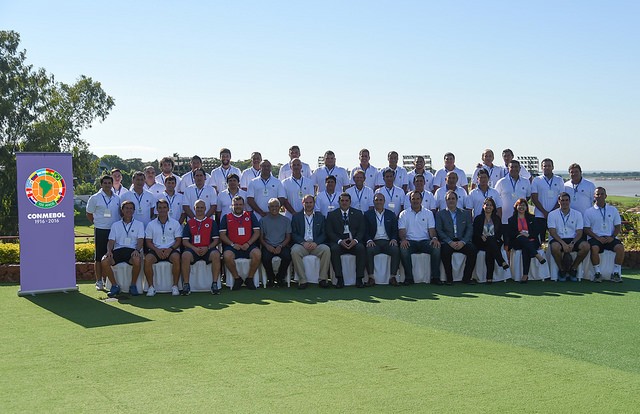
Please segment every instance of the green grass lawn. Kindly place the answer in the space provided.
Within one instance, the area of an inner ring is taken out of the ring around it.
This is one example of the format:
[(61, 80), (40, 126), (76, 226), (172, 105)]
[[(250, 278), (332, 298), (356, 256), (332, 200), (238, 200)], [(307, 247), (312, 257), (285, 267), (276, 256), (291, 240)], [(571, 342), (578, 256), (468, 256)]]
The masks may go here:
[(220, 297), (199, 293), (184, 298), (161, 294), (153, 298), (141, 297), (107, 300), (105, 292), (96, 292), (91, 284), (80, 284), (80, 292), (17, 298), (18, 285), (0, 285), (0, 408), (1, 412), (82, 412), (103, 409), (114, 412), (441, 412), (638, 412), (640, 401), (640, 359), (637, 352), (640, 341), (640, 276), (637, 271), (620, 284), (534, 282), (522, 285), (511, 282), (491, 285), (441, 287), (425, 285), (397, 288), (382, 286), (365, 289), (322, 290), (318, 288), (224, 292)]
[(640, 205), (640, 197), (617, 196), (607, 195), (607, 202), (612, 202), (619, 203), (622, 207), (622, 211), (635, 207)]

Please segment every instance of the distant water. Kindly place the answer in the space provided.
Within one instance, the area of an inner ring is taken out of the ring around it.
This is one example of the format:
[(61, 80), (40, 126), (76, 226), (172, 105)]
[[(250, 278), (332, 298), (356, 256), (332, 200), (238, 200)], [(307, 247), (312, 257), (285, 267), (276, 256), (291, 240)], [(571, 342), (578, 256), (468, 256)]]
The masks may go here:
[(592, 180), (596, 186), (600, 186), (605, 188), (608, 195), (624, 196), (635, 197), (640, 197), (640, 180), (630, 180), (632, 179), (625, 180), (617, 179), (605, 180), (595, 179), (597, 180)]

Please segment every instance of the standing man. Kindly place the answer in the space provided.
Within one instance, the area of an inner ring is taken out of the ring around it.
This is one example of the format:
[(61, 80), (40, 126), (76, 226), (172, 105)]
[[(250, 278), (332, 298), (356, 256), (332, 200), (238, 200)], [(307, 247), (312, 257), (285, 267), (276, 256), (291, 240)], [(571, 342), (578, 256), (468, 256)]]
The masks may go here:
[[(423, 176), (424, 183), (424, 187), (427, 191), (431, 192), (433, 188), (433, 181), (434, 177), (433, 174), (425, 169), (425, 160), (423, 156), (417, 156), (414, 161), (414, 169), (408, 173), (407, 177), (408, 183), (408, 189), (411, 191), (415, 190), (414, 178), (419, 175)], [(406, 205), (409, 206), (409, 204)]]
[(412, 181), (413, 181), (412, 186), (415, 188), (404, 196), (403, 209), (411, 209), (411, 199), (410, 201), (412, 191), (418, 191), (422, 196), (422, 205), (425, 209), (430, 210), (435, 214), (437, 208), (437, 204), (436, 200), (431, 192), (426, 189), (425, 184), (425, 177), (420, 174), (413, 176)]
[(122, 185), (122, 181), (123, 177), (120, 170), (116, 168), (115, 168), (111, 170), (111, 176), (113, 179), (113, 185), (112, 189), (113, 193), (119, 197), (120, 197), (129, 191), (129, 190)]
[(594, 183), (583, 177), (580, 165), (576, 163), (574, 163), (569, 166), (568, 171), (570, 175), (570, 179), (565, 182), (565, 191), (571, 195), (571, 207), (579, 211), (584, 215), (586, 211), (593, 206), (593, 196), (595, 193), (596, 187)]
[(283, 181), (283, 185), (286, 195), (286, 199), (284, 204), (286, 211), (286, 215), (289, 219), (296, 213), (303, 210), (302, 198), (307, 194), (312, 194), (314, 190), (314, 185), (311, 179), (303, 176), (302, 172), (303, 164), (298, 158), (294, 158), (290, 162), (291, 167), (290, 171), (291, 175)]
[(249, 205), (252, 209), (258, 219), (260, 219), (268, 214), (268, 201), (272, 198), (278, 198), (281, 204), (285, 204), (286, 194), (282, 182), (274, 178), (271, 172), (272, 168), (270, 161), (265, 159), (260, 164), (261, 172), (260, 176), (250, 181), (247, 193), (247, 200)]
[[(502, 153), (502, 157), (504, 162), (505, 168), (504, 166), (502, 176), (505, 177), (509, 174), (509, 165), (514, 159), (514, 152), (510, 149), (505, 149)], [(532, 178), (530, 172), (525, 168), (520, 169), (520, 177), (531, 182)]]
[[(388, 162), (388, 166), (381, 168), (378, 174), (376, 181), (376, 189), (380, 188), (387, 185), (387, 184), (384, 178), (385, 171), (391, 170), (394, 174), (393, 175), (394, 180), (392, 184), (402, 189), (403, 194), (407, 191), (408, 187), (408, 175), (406, 170), (403, 166), (398, 166), (398, 159), (399, 157), (397, 151), (390, 151), (387, 156)], [(386, 197), (387, 203), (389, 202), (388, 197)]]
[(535, 221), (540, 233), (540, 243), (543, 243), (546, 238), (547, 224), (548, 215), (553, 210), (558, 209), (558, 198), (560, 193), (564, 192), (564, 183), (561, 177), (553, 174), (554, 165), (552, 159), (546, 158), (540, 163), (543, 171), (543, 175), (534, 178), (531, 187), (531, 199), (535, 207)]
[(248, 274), (244, 283), (251, 290), (255, 290), (254, 275), (260, 265), (261, 259), (261, 252), (257, 243), (260, 238), (260, 225), (254, 214), (244, 211), (244, 201), (242, 197), (236, 196), (232, 202), (232, 212), (222, 217), (220, 228), (220, 239), (223, 244), (223, 257), (225, 266), (230, 272), (234, 279), (233, 290), (237, 290), (241, 288), (243, 282), (238, 273), (235, 261), (238, 258), (250, 259), (250, 265)]
[(175, 177), (176, 184), (175, 188), (179, 188), (179, 186), (181, 179), (180, 177), (173, 174), (173, 169), (175, 165), (174, 160), (170, 157), (163, 157), (160, 162), (161, 174), (156, 176), (156, 182), (166, 186), (165, 182), (168, 177)]
[(351, 186), (345, 191), (351, 195), (352, 202), (352, 206), (362, 211), (363, 213), (373, 208), (373, 198), (374, 194), (373, 189), (365, 185), (366, 180), (365, 179), (366, 176), (364, 170), (356, 169), (352, 173), (352, 179), (355, 185)]
[(120, 199), (112, 190), (112, 176), (105, 175), (100, 178), (101, 190), (96, 193), (89, 198), (86, 208), (86, 216), (90, 223), (94, 225), (95, 254), (94, 259), (95, 263), (94, 267), (96, 280), (96, 290), (103, 290), (104, 286), (102, 272), (101, 261), (106, 252), (110, 231), (113, 223), (117, 221), (120, 216)]
[(475, 267), (477, 250), (472, 243), (473, 227), (473, 223), (469, 212), (461, 209), (457, 207), (458, 197), (456, 192), (449, 190), (446, 195), (446, 199), (447, 209), (438, 211), (436, 219), (436, 229), (438, 237), (442, 244), (442, 261), (445, 272), (448, 286), (453, 283), (452, 260), (452, 256), (454, 252), (462, 253), (466, 256), (466, 260), (462, 282), (466, 284), (473, 284), (472, 277), (472, 273)]
[[(155, 295), (156, 291), (153, 284), (153, 264), (163, 261), (169, 261), (172, 267), (173, 285), (177, 285), (180, 275), (180, 254), (179, 249), (181, 245), (182, 233), (182, 227), (178, 221), (169, 216), (169, 203), (164, 199), (159, 199), (156, 204), (156, 209), (159, 216), (148, 224), (145, 233), (145, 241), (148, 252), (144, 258), (144, 272), (149, 287), (146, 295), (150, 297)], [(169, 179), (175, 179), (172, 175)]]
[(343, 271), (342, 267), (341, 258), (342, 254), (353, 254), (356, 258), (356, 286), (360, 288), (364, 287), (363, 281), (366, 258), (366, 251), (364, 242), (365, 232), (365, 226), (364, 217), (361, 211), (350, 207), (351, 205), (351, 198), (348, 193), (344, 192), (339, 195), (339, 202), (340, 208), (328, 214), (326, 224), (326, 230), (328, 242), (331, 252), (331, 260), (337, 281), (336, 289), (344, 287)]
[(478, 176), (479, 171), (485, 169), (489, 177), (488, 182), (489, 187), (494, 188), (498, 180), (504, 176), (504, 170), (501, 166), (497, 166), (493, 163), (494, 159), (494, 152), (490, 149), (485, 149), (481, 155), (482, 163), (477, 165), (478, 166), (474, 172), (471, 182), (472, 184), (471, 188), (473, 189), (477, 187), (478, 179), (477, 174)]
[(165, 186), (165, 189), (163, 193), (160, 197), (160, 199), (164, 199), (168, 202), (169, 208), (169, 216), (177, 221), (182, 225), (187, 217), (183, 207), (185, 203), (184, 195), (176, 192), (175, 190), (176, 186), (176, 179), (179, 177), (172, 175), (165, 178), (164, 182)]
[(315, 200), (312, 195), (308, 194), (303, 198), (304, 211), (294, 214), (291, 225), (292, 229), (291, 236), (294, 244), (291, 249), (291, 253), (294, 269), (299, 278), (298, 289), (305, 289), (307, 285), (306, 273), (304, 267), (303, 258), (308, 255), (314, 255), (320, 259), (319, 287), (326, 288), (332, 286), (329, 280), (330, 248), (326, 245), (325, 222), (325, 217), (319, 212), (315, 211)]
[(588, 241), (591, 247), (591, 261), (595, 271), (594, 282), (602, 282), (599, 254), (606, 250), (615, 252), (614, 270), (610, 281), (618, 283), (622, 282), (621, 269), (624, 258), (624, 246), (616, 236), (620, 233), (621, 225), (621, 218), (617, 209), (606, 202), (607, 195), (606, 190), (602, 187), (597, 187), (594, 194), (595, 204), (584, 213), (584, 231), (589, 238)]
[[(286, 217), (280, 214), (280, 201), (276, 198), (271, 198), (268, 203), (269, 214), (262, 219), (260, 223), (260, 238), (262, 262), (267, 274), (267, 286), (269, 287), (275, 284), (279, 287), (285, 287), (286, 283), (286, 276), (291, 260), (291, 255), (289, 245), (291, 238), (291, 221)], [(272, 260), (275, 256), (280, 257), (281, 262), (276, 276), (273, 267)]]
[(336, 180), (336, 191), (339, 193), (349, 185), (349, 179), (346, 171), (344, 168), (336, 166), (336, 160), (334, 152), (329, 150), (324, 153), (324, 167), (317, 168), (313, 173), (312, 177), (317, 188), (317, 194), (325, 190), (325, 181), (328, 176), (334, 176)]
[[(590, 249), (589, 245), (583, 237), (583, 219), (582, 214), (578, 211), (570, 208), (570, 197), (568, 193), (562, 192), (558, 198), (560, 208), (552, 211), (548, 214), (549, 246), (553, 257), (558, 267), (558, 281), (565, 282), (568, 274), (572, 282), (577, 280), (577, 271), (578, 267), (588, 254)], [(577, 252), (577, 256), (568, 269), (563, 266), (563, 256), (572, 252)]]
[(217, 204), (217, 209), (218, 215), (216, 216), (220, 218), (223, 216), (232, 212), (232, 201), (235, 196), (241, 196), (245, 201), (245, 211), (251, 211), (250, 208), (246, 202), (247, 198), (246, 192), (239, 187), (240, 180), (237, 174), (230, 174), (227, 178), (227, 188), (218, 195)]
[[(211, 292), (214, 296), (219, 294), (218, 281), (221, 271), (221, 260), (220, 253), (217, 247), (220, 241), (217, 223), (210, 217), (206, 217), (207, 205), (203, 200), (197, 200), (194, 204), (195, 216), (188, 219), (183, 231), (182, 238), (182, 242), (184, 249), (181, 257), (183, 281), (183, 295), (190, 295), (190, 266), (200, 260), (204, 260), (206, 264), (211, 264), (212, 278)], [(171, 294), (177, 297), (180, 293), (177, 286), (177, 279), (175, 279)]]
[(144, 169), (144, 174), (145, 180), (144, 182), (143, 189), (152, 193), (156, 199), (161, 195), (165, 188), (163, 184), (156, 182), (156, 174), (154, 166), (146, 166)]
[(138, 171), (133, 174), (133, 180), (132, 189), (124, 194), (120, 198), (121, 202), (130, 201), (133, 203), (135, 211), (133, 217), (138, 221), (142, 222), (145, 228), (153, 217), (153, 211), (155, 206), (156, 200), (155, 196), (150, 192), (144, 189), (145, 181), (145, 173)]
[(370, 276), (367, 284), (370, 286), (375, 286), (374, 271), (374, 259), (375, 255), (382, 253), (389, 255), (391, 259), (390, 268), (390, 276), (389, 283), (396, 286), (400, 260), (400, 255), (398, 239), (398, 221), (396, 215), (391, 211), (385, 208), (385, 196), (381, 193), (376, 193), (374, 197), (374, 210), (369, 210), (364, 213), (366, 228), (366, 237), (367, 269)]
[(516, 159), (509, 162), (509, 173), (497, 182), (495, 189), (500, 195), (501, 204), (505, 207), (502, 212), (502, 224), (507, 224), (509, 219), (513, 214), (513, 207), (518, 199), (523, 198), (528, 200), (531, 194), (531, 188), (529, 180), (520, 176), (520, 164)]
[(459, 184), (465, 191), (465, 193), (468, 193), (468, 187), (467, 178), (465, 173), (461, 168), (456, 167), (455, 162), (455, 156), (452, 152), (447, 152), (444, 156), (444, 167), (436, 172), (433, 183), (433, 191), (436, 192), (438, 188), (445, 186), (445, 180), (449, 173), (450, 172), (455, 172), (458, 178)]
[(262, 157), (260, 152), (253, 152), (251, 155), (252, 166), (248, 168), (243, 171), (240, 177), (240, 187), (243, 191), (247, 191), (250, 181), (260, 176), (261, 171), (260, 166), (262, 161)]
[(183, 207), (185, 214), (190, 218), (195, 217), (195, 213), (190, 206), (194, 206), (197, 200), (202, 200), (206, 203), (207, 209), (205, 215), (212, 218), (215, 214), (217, 206), (217, 192), (213, 187), (205, 184), (206, 174), (204, 170), (201, 168), (193, 172), (195, 183), (186, 188), (185, 195), (184, 193), (185, 201)]
[(486, 198), (491, 197), (494, 201), (496, 205), (496, 213), (500, 218), (502, 214), (502, 204), (500, 194), (493, 188), (489, 187), (489, 172), (483, 168), (476, 171), (476, 177), (478, 184), (469, 194), (465, 201), (465, 208), (471, 210), (474, 218), (483, 213), (483, 205)]
[(355, 173), (359, 170), (363, 171), (364, 175), (364, 185), (372, 190), (375, 190), (375, 183), (377, 178), (378, 170), (377, 168), (370, 164), (370, 153), (368, 149), (361, 149), (359, 153), (359, 165), (353, 168), (350, 175), (352, 184), (356, 184), (354, 179)]
[[(198, 155), (194, 155), (190, 161), (191, 171), (183, 175), (181, 178), (180, 184), (177, 188), (180, 193), (186, 193), (186, 189), (190, 186), (195, 184), (195, 172), (202, 168), (202, 159)], [(210, 178), (209, 174), (205, 173), (205, 182)]]
[(325, 191), (319, 192), (316, 198), (315, 209), (323, 214), (323, 216), (328, 217), (328, 214), (335, 210), (339, 209), (339, 201), (338, 194), (335, 190), (336, 186), (336, 178), (333, 176), (328, 176), (325, 180)]
[[(400, 243), (400, 256), (405, 274), (404, 285), (410, 285), (414, 283), (412, 263), (411, 255), (415, 253), (426, 253), (430, 255), (430, 261), (431, 283), (441, 284), (440, 277), (440, 264), (441, 260), (440, 247), (435, 227), (435, 220), (432, 212), (422, 207), (422, 194), (415, 190), (410, 193), (410, 204), (411, 208), (403, 210), (400, 214), (398, 222)], [(389, 283), (393, 284), (392, 279)]]
[(241, 175), (241, 171), (236, 167), (231, 165), (231, 151), (227, 148), (222, 148), (219, 154), (221, 162), (220, 166), (212, 170), (208, 184), (214, 187), (217, 193), (219, 193), (227, 188), (227, 177), (231, 174)]
[[(286, 163), (280, 168), (278, 177), (280, 181), (284, 182), (285, 179), (289, 178), (292, 174), (291, 162), (295, 159), (300, 159), (301, 154), (299, 146), (294, 145), (289, 148), (289, 152), (288, 152), (290, 160), (289, 163)], [(301, 170), (300, 172), (302, 176), (308, 179), (311, 178), (311, 169), (309, 165), (301, 161)]]
[(439, 188), (435, 193), (435, 197), (437, 205), (438, 210), (446, 210), (446, 193), (449, 191), (454, 191), (457, 196), (457, 207), (461, 209), (464, 208), (466, 197), (467, 199), (467, 193), (464, 188), (458, 186), (459, 176), (455, 171), (451, 171), (447, 173), (445, 180), (445, 186)]
[(390, 210), (397, 216), (401, 213), (405, 194), (402, 188), (394, 185), (395, 179), (395, 171), (389, 168), (381, 171), (384, 181), (384, 186), (376, 190), (375, 194), (384, 193), (385, 208)]
[(124, 262), (132, 265), (132, 278), (129, 292), (134, 296), (139, 295), (136, 284), (140, 272), (142, 261), (143, 242), (145, 235), (144, 226), (142, 222), (134, 219), (135, 203), (129, 200), (126, 200), (121, 203), (121, 213), (122, 219), (112, 224), (107, 245), (107, 251), (101, 261), (102, 271), (102, 275), (107, 277), (111, 283), (111, 288), (107, 295), (111, 297), (117, 296), (121, 290), (113, 274), (112, 266)]

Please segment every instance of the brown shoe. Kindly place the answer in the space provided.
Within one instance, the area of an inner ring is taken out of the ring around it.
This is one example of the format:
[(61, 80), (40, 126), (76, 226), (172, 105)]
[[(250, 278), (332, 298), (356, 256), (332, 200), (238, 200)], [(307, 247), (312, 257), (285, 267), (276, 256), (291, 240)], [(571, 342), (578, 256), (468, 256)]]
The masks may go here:
[(389, 280), (389, 284), (393, 286), (399, 286), (399, 285), (395, 277), (391, 277)]
[(375, 286), (376, 282), (375, 284), (375, 279), (371, 278), (369, 278), (366, 284), (367, 287), (371, 287)]

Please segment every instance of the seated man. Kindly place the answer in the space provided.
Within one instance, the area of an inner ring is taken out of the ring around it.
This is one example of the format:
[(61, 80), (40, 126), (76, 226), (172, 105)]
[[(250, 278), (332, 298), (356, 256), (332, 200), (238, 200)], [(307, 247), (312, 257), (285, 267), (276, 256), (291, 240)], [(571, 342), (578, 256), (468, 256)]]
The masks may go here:
[(422, 206), (422, 194), (415, 190), (410, 193), (410, 204), (411, 208), (403, 210), (400, 214), (398, 222), (400, 243), (400, 256), (405, 274), (405, 279), (404, 284), (409, 285), (414, 283), (412, 263), (411, 255), (415, 253), (426, 253), (430, 255), (431, 283), (440, 284), (440, 244), (438, 240), (435, 228), (435, 222), (433, 213)]
[(452, 260), (452, 256), (454, 252), (462, 253), (466, 256), (466, 260), (462, 282), (466, 284), (472, 284), (472, 273), (475, 267), (477, 252), (476, 247), (472, 244), (473, 228), (473, 223), (469, 212), (461, 209), (457, 207), (458, 197), (455, 191), (449, 190), (446, 195), (447, 209), (438, 211), (436, 219), (436, 229), (439, 239), (442, 243), (442, 261), (445, 271), (448, 285), (453, 284)]
[(365, 229), (364, 217), (361, 211), (350, 207), (351, 203), (351, 198), (348, 193), (344, 192), (339, 196), (339, 202), (340, 208), (333, 211), (328, 214), (326, 222), (326, 230), (328, 242), (331, 252), (331, 260), (337, 281), (336, 288), (344, 288), (344, 283), (341, 256), (344, 254), (353, 254), (356, 258), (356, 286), (360, 288), (364, 287), (363, 281), (366, 258), (366, 251), (364, 243)]
[[(558, 281), (565, 282), (567, 273), (570, 277), (571, 281), (577, 281), (577, 270), (579, 265), (589, 253), (589, 245), (583, 237), (583, 219), (582, 214), (578, 211), (570, 208), (570, 195), (563, 191), (558, 197), (560, 208), (549, 212), (548, 216), (549, 244), (552, 255), (558, 267)], [(570, 263), (567, 269), (563, 264), (563, 256), (571, 252), (577, 252), (577, 258)]]
[(369, 187), (365, 185), (365, 171), (360, 169), (355, 169), (352, 173), (352, 179), (355, 185), (348, 188), (346, 192), (350, 194), (353, 201), (352, 206), (362, 211), (363, 213), (373, 208), (373, 190)]
[(305, 289), (307, 286), (307, 280), (303, 262), (303, 258), (310, 254), (320, 258), (319, 286), (323, 288), (331, 287), (331, 282), (327, 280), (329, 275), (330, 253), (330, 248), (326, 245), (325, 224), (325, 217), (319, 212), (315, 211), (315, 200), (313, 196), (308, 194), (303, 199), (304, 210), (294, 215), (291, 222), (292, 230), (291, 236), (294, 244), (291, 249), (291, 253), (294, 269), (299, 278), (298, 289)]
[(384, 208), (385, 200), (384, 194), (378, 192), (374, 197), (374, 210), (369, 210), (364, 213), (366, 227), (367, 251), (367, 269), (370, 276), (367, 285), (370, 286), (375, 286), (374, 271), (374, 256), (381, 253), (389, 255), (391, 259), (390, 268), (390, 276), (389, 283), (392, 285), (397, 285), (397, 277), (399, 268), (400, 258), (398, 239), (398, 221), (396, 215), (391, 211)]
[(606, 203), (606, 190), (602, 187), (597, 187), (594, 194), (595, 204), (584, 213), (584, 231), (589, 238), (588, 241), (591, 247), (591, 261), (595, 271), (594, 282), (602, 282), (599, 253), (605, 250), (613, 251), (615, 254), (614, 269), (611, 277), (611, 281), (618, 283), (622, 282), (621, 272), (621, 268), (624, 258), (624, 246), (616, 236), (620, 233), (621, 225), (621, 218), (617, 209), (613, 206)]
[(401, 187), (394, 185), (395, 174), (392, 169), (381, 170), (384, 181), (384, 185), (376, 190), (374, 194), (384, 193), (385, 204), (385, 208), (393, 212), (397, 217), (402, 210), (405, 195), (404, 191)]
[[(267, 277), (267, 286), (269, 287), (275, 284), (279, 287), (286, 287), (286, 273), (291, 262), (291, 255), (289, 245), (291, 238), (291, 221), (286, 217), (280, 214), (280, 203), (277, 198), (273, 198), (268, 201), (269, 214), (262, 219), (260, 223), (260, 243), (262, 247), (262, 263), (266, 271)], [(276, 276), (273, 269), (272, 260), (275, 256), (280, 257), (281, 262)]]
[[(169, 216), (169, 204), (167, 200), (163, 199), (159, 199), (156, 204), (156, 209), (158, 217), (150, 222), (147, 226), (145, 232), (145, 241), (148, 252), (144, 258), (144, 272), (149, 287), (147, 292), (147, 296), (154, 296), (156, 293), (153, 283), (153, 264), (163, 261), (167, 261), (171, 263), (172, 267), (173, 285), (177, 285), (180, 275), (180, 256), (179, 249), (181, 245), (182, 233), (182, 227), (178, 221)], [(170, 176), (167, 180), (173, 179), (176, 177)]]
[(246, 278), (245, 283), (248, 289), (252, 290), (256, 289), (253, 278), (260, 264), (261, 258), (261, 252), (257, 243), (260, 237), (260, 224), (252, 213), (244, 211), (244, 201), (242, 197), (236, 196), (232, 201), (232, 212), (222, 217), (220, 227), (220, 239), (223, 244), (223, 255), (224, 263), (234, 279), (233, 290), (237, 290), (241, 288), (243, 282), (237, 271), (235, 260), (241, 258), (250, 259), (250, 265), (248, 274)]
[[(181, 257), (183, 281), (183, 295), (190, 295), (190, 266), (198, 261), (203, 260), (208, 264), (211, 264), (212, 278), (211, 292), (214, 296), (219, 294), (218, 281), (221, 271), (221, 260), (220, 253), (217, 247), (219, 243), (219, 235), (217, 223), (210, 217), (206, 216), (207, 205), (205, 201), (201, 200), (197, 200), (194, 204), (195, 216), (189, 219), (184, 227), (182, 237), (182, 242), (184, 249)], [(177, 285), (177, 279), (175, 279), (172, 289), (172, 295), (176, 296), (180, 294)]]
[(111, 267), (117, 264), (124, 262), (132, 265), (132, 278), (129, 292), (134, 296), (139, 294), (136, 284), (140, 272), (142, 260), (142, 250), (145, 233), (144, 225), (141, 221), (133, 220), (135, 205), (132, 201), (127, 200), (122, 202), (121, 207), (121, 213), (122, 219), (112, 224), (107, 245), (107, 250), (101, 262), (102, 271), (102, 275), (107, 277), (112, 285), (108, 294), (109, 297), (113, 297), (119, 294), (121, 290), (116, 281)]

